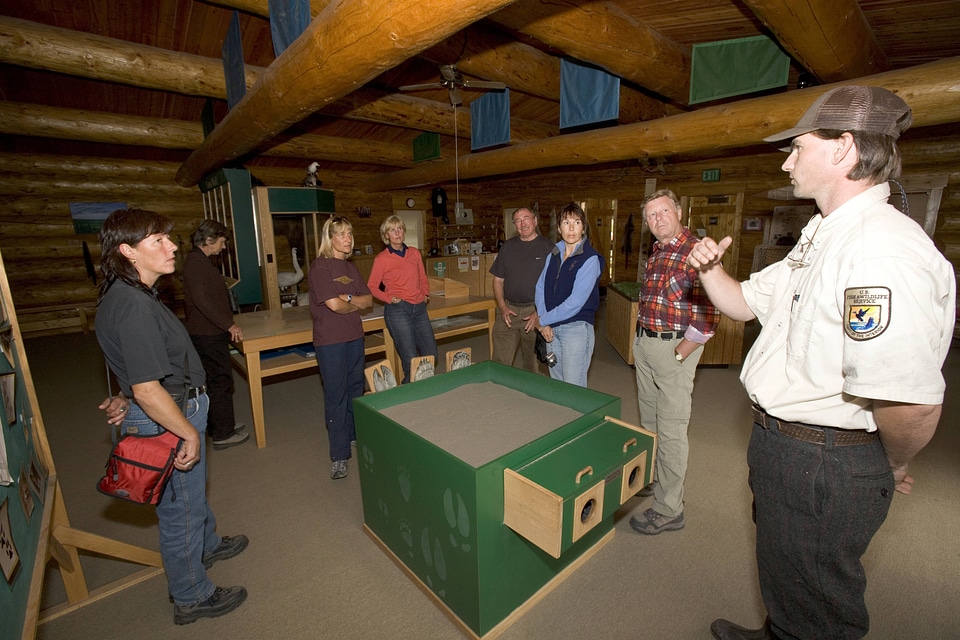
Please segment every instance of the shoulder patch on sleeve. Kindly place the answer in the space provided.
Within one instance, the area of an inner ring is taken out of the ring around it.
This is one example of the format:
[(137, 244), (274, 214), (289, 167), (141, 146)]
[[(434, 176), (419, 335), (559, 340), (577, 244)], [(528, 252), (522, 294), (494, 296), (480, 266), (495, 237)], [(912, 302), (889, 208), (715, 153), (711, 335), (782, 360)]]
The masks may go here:
[(889, 325), (891, 316), (891, 293), (888, 287), (860, 287), (844, 289), (844, 332), (851, 339), (861, 341), (872, 339), (882, 334)]

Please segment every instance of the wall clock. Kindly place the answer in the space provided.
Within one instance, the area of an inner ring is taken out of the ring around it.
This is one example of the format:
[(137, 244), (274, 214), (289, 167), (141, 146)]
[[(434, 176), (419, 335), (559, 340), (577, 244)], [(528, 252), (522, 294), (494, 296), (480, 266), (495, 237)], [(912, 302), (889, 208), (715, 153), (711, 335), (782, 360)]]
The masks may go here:
[(406, 199), (406, 205), (409, 209), (410, 208), (414, 207), (415, 203), (415, 199), (411, 197)]

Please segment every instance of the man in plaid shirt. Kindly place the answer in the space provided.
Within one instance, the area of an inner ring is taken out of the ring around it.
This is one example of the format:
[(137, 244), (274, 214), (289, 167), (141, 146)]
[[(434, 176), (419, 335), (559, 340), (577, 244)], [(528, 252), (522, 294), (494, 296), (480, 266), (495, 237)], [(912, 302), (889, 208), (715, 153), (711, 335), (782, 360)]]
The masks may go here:
[(636, 339), (633, 345), (641, 426), (658, 434), (658, 447), (654, 483), (640, 491), (641, 496), (654, 496), (653, 506), (630, 520), (631, 527), (639, 533), (651, 534), (682, 529), (684, 525), (683, 506), (683, 486), (689, 450), (687, 434), (696, 368), (702, 354), (701, 348), (714, 334), (720, 316), (701, 288), (696, 271), (687, 265), (687, 256), (698, 239), (681, 223), (682, 213), (678, 197), (670, 189), (660, 189), (643, 200), (643, 217), (657, 240), (646, 264), (644, 284), (640, 297)]

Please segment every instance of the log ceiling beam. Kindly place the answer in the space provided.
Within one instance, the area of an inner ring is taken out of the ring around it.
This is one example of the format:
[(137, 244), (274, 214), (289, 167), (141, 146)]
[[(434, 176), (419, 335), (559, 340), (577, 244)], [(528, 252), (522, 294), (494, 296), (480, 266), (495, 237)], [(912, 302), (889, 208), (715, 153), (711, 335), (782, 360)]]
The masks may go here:
[[(638, 20), (628, 15), (611, 3), (601, 1), (581, 2), (574, 0), (523, 0), (494, 14), (491, 20), (508, 28), (525, 34), (583, 61), (597, 65), (619, 77), (670, 99), (679, 104), (685, 104), (689, 101), (690, 54), (687, 48), (664, 36)], [(602, 37), (585, 37), (585, 34), (602, 34)]]
[[(346, 118), (354, 120), (401, 127), (419, 131), (428, 131), (450, 136), (454, 135), (454, 119), (452, 107), (448, 104), (404, 94), (389, 94), (365, 88), (361, 88), (351, 93), (322, 110), (322, 115)], [(511, 118), (511, 134), (514, 141), (532, 140), (559, 135), (559, 126), (533, 121)], [(469, 108), (459, 109), (456, 120), (456, 132), (459, 137), (469, 139), (471, 135), (471, 122)]]
[(509, 4), (513, 0), (334, 0), (311, 23), (308, 27), (267, 69), (258, 81), (186, 161), (177, 174), (177, 182), (185, 187), (195, 185), (208, 173), (240, 157), (331, 103), (370, 81), (385, 69), (390, 69), (485, 16)]
[(856, 0), (744, 0), (744, 4), (753, 11), (794, 59), (823, 83), (837, 82), (889, 71), (892, 67)]
[[(83, 32), (69, 30), (3, 16), (0, 20), (0, 62), (31, 68), (56, 72), (74, 76), (189, 95), (226, 99), (226, 89), (222, 61), (197, 55), (182, 53)], [(256, 67), (246, 66), (246, 83), (253, 86), (262, 71)]]
[[(793, 126), (816, 96), (833, 87), (855, 82), (845, 82), (706, 108), (657, 120), (567, 135), (464, 156), (455, 161), (442, 161), (369, 179), (364, 188), (377, 191), (451, 182), (458, 176), (462, 180), (562, 166), (583, 165), (683, 154), (695, 155), (760, 144), (765, 136)], [(960, 122), (960, 101), (956, 97), (960, 76), (960, 56), (910, 68), (857, 79), (856, 84), (883, 86), (897, 92), (913, 108), (913, 127)]]
[[(86, 110), (67, 109), (40, 105), (11, 103), (0, 101), (0, 133), (5, 134), (54, 138), (112, 144), (154, 147), (158, 148), (192, 150), (200, 146), (204, 138), (201, 124), (177, 120), (130, 116)], [(316, 160), (343, 161), (347, 158), (352, 162), (398, 167), (413, 167), (412, 152), (410, 145), (307, 134), (261, 150), (261, 155), (277, 157), (292, 157)]]

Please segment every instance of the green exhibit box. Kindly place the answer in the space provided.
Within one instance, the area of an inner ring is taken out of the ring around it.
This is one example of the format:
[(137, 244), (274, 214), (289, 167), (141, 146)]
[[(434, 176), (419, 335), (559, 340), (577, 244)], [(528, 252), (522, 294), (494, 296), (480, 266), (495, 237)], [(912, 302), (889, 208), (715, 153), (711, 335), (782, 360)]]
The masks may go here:
[(354, 406), (365, 531), (468, 637), (494, 638), (532, 604), (583, 563), (612, 537), (614, 512), (652, 479), (657, 436), (619, 420), (621, 399), (489, 361), (356, 399)]

